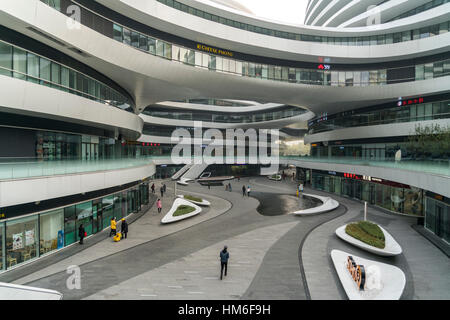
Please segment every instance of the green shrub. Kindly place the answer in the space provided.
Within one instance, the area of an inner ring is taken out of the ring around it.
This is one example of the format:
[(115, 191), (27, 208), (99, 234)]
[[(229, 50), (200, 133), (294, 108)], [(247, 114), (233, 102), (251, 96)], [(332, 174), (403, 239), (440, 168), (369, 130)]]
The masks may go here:
[(383, 249), (385, 248), (385, 240), (384, 235), (382, 231), (378, 225), (365, 221), (360, 221), (355, 223), (351, 223), (346, 226), (345, 232), (351, 236), (365, 243), (378, 248)]
[(180, 205), (176, 210), (173, 215), (174, 217), (179, 216), (190, 213), (196, 210), (195, 209), (195, 208), (191, 206), (185, 205)]
[(195, 197), (191, 195), (184, 195), (184, 198), (192, 201), (201, 202), (203, 201), (203, 199), (196, 197)]

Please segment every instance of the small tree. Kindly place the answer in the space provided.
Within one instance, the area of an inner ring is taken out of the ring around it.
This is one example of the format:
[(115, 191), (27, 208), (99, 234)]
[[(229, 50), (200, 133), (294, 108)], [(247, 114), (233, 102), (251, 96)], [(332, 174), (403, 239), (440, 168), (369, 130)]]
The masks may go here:
[(438, 157), (448, 159), (450, 151), (450, 127), (442, 127), (438, 124), (431, 125), (422, 127), (419, 123), (415, 128), (414, 134), (408, 137), (408, 142), (407, 146), (410, 151), (417, 156), (422, 157)]

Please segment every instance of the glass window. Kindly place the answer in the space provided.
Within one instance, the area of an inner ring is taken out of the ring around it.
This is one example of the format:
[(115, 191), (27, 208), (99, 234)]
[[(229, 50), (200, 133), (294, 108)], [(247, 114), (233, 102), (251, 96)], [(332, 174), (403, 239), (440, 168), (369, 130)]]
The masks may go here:
[[(61, 69), (61, 85), (65, 87), (65, 88), (69, 88), (70, 86), (70, 80), (69, 69), (65, 67), (62, 66)], [(69, 89), (65, 89), (66, 92)]]
[[(51, 63), (50, 61), (46, 59), (41, 57), (40, 60), (40, 76), (41, 80), (42, 80), (51, 81)], [(41, 81), (41, 85), (43, 82)]]
[(432, 79), (433, 77), (433, 71), (434, 67), (433, 63), (427, 63), (429, 64), (425, 64), (424, 69), (424, 78), (427, 79)]
[(113, 24), (113, 38), (118, 41), (122, 42), (123, 40), (122, 34), (123, 30), (124, 29), (120, 26), (115, 24)]
[(201, 66), (207, 68), (208, 68), (209, 59), (209, 55), (204, 53), (202, 53), (202, 61)]
[(114, 197), (112, 194), (111, 196), (103, 197), (102, 200), (102, 204), (103, 212), (102, 210), (103, 222), (103, 227), (108, 226), (110, 226), (111, 222), (111, 220), (114, 216), (114, 212), (113, 208), (114, 204)]
[(152, 54), (156, 54), (156, 40), (152, 38), (148, 38), (148, 43), (149, 49), (148, 51)]
[(279, 67), (275, 66), (274, 69), (274, 79), (276, 80), (280, 80), (282, 79), (281, 74), (281, 67)]
[(130, 45), (131, 43), (131, 31), (129, 29), (123, 28), (123, 43), (128, 44), (126, 45)]
[[(232, 59), (230, 59), (229, 62), (229, 71), (233, 73), (236, 73), (236, 61)], [(240, 68), (239, 70), (241, 70)]]
[(14, 72), (14, 77), (25, 80), (27, 70), (27, 56), (25, 51), (14, 46), (13, 51), (13, 70), (17, 72)]
[(345, 86), (345, 81), (346, 73), (342, 71), (340, 72), (339, 73), (339, 86), (341, 87)]
[(282, 80), (284, 81), (288, 81), (289, 73), (289, 68), (287, 67), (282, 67)]
[(416, 65), (415, 68), (415, 79), (418, 80), (423, 80), (424, 78), (424, 65)]
[[(235, 61), (236, 66), (235, 70), (235, 74), (236, 73), (240, 75), (242, 74), (242, 62), (240, 61)], [(450, 61), (449, 63), (449, 69), (450, 67)]]
[(4, 244), (3, 238), (5, 233), (4, 228), (4, 222), (0, 223), (0, 270), (4, 270), (4, 269), (6, 266), (4, 256), (4, 252), (3, 248)]
[(53, 62), (51, 64), (51, 81), (56, 84), (60, 84), (61, 82), (61, 77), (60, 72), (61, 68), (60, 65), (57, 64)]
[(64, 247), (64, 209), (60, 209), (51, 212), (40, 215), (40, 254), (44, 254), (60, 248)]
[(179, 47), (174, 45), (172, 48), (172, 60), (179, 61), (180, 61), (180, 54), (181, 52)]
[(264, 79), (268, 79), (268, 69), (267, 65), (262, 65), (261, 74), (262, 78)]
[(171, 59), (172, 57), (172, 44), (166, 43), (164, 45), (164, 57), (168, 59)]
[(27, 80), (31, 82), (37, 83), (39, 82), (38, 77), (39, 79), (39, 57), (31, 53), (27, 53), (27, 68), (28, 72), (27, 73), (28, 75)]
[(139, 33), (132, 31), (131, 34), (131, 45), (134, 47), (139, 48)]
[(12, 70), (12, 46), (0, 41), (0, 75), (4, 75), (11, 76), (11, 71), (8, 70)]
[(249, 68), (248, 75), (251, 77), (255, 77), (255, 64), (253, 63), (249, 63)]
[(93, 232), (92, 228), (93, 226), (92, 220), (93, 221), (92, 201), (88, 201), (83, 203), (79, 204), (76, 205), (76, 227), (75, 232), (77, 241), (79, 239), (78, 234), (78, 230), (81, 224), (83, 224), (84, 229), (87, 234), (87, 236), (91, 235)]
[(164, 42), (160, 40), (156, 40), (156, 55), (159, 56), (164, 56)]
[(216, 57), (214, 56), (209, 56), (208, 66), (209, 70), (216, 70)]
[(66, 246), (76, 242), (77, 238), (77, 234), (78, 230), (75, 230), (75, 224), (76, 216), (75, 205), (64, 208), (64, 243)]
[(218, 71), (222, 71), (223, 69), (223, 58), (221, 57), (216, 57), (216, 70)]
[(369, 79), (370, 85), (376, 85), (378, 82), (378, 71), (376, 70), (372, 71), (370, 71), (369, 74)]
[(145, 37), (147, 36), (141, 34), (139, 38), (139, 48), (142, 50), (147, 51), (149, 50), (148, 41), (148, 37)]
[(38, 225), (37, 214), (36, 216), (8, 221), (6, 227), (6, 259), (7, 269), (13, 266), (37, 257), (38, 243), (38, 231), (37, 227)]

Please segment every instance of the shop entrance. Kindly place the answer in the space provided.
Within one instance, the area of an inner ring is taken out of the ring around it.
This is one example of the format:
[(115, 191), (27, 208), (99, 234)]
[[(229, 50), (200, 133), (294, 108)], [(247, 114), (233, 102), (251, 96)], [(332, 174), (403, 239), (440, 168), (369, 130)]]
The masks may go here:
[(98, 144), (90, 143), (82, 143), (82, 160), (94, 160), (98, 159)]

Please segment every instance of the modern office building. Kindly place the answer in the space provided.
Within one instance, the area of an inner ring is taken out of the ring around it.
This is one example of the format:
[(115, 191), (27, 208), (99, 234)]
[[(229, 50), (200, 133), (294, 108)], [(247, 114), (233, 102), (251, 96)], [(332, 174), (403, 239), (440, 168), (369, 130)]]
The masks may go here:
[(119, 218), (144, 209), (149, 203), (148, 185), (151, 178), (170, 176), (183, 165), (173, 166), (170, 154), (174, 146), (171, 136), (174, 129), (183, 128), (192, 132), (195, 122), (202, 121), (203, 129), (280, 129), (280, 142), (303, 141), (312, 148), (308, 157), (281, 149), (280, 163), (297, 166), (297, 177), (314, 188), (368, 202), (396, 214), (414, 215), (427, 230), (448, 244), (450, 240), (450, 171), (449, 163), (450, 67), (450, 3), (446, 1), (381, 1), (309, 0), (304, 26), (256, 18), (247, 9), (232, 1), (156, 0), (2, 0), (0, 6), (0, 270), (7, 270), (77, 242), (77, 228), (82, 222), (90, 236), (108, 227), (111, 217)]

